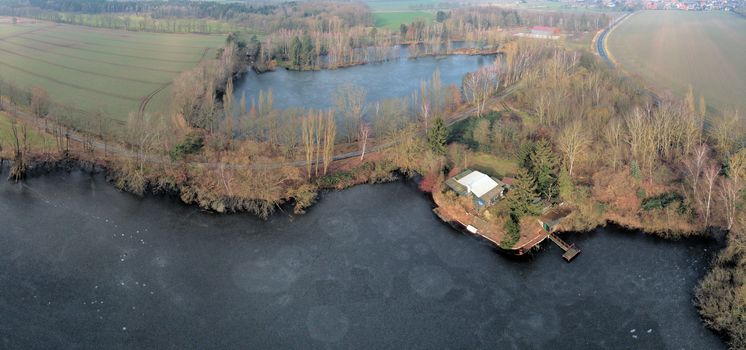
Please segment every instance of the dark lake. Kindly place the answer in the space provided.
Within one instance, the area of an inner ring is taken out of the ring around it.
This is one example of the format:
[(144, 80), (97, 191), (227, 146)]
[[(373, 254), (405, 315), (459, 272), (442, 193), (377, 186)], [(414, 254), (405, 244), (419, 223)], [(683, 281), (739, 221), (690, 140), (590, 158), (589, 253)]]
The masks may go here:
[(280, 109), (292, 107), (327, 109), (334, 106), (333, 93), (341, 86), (353, 84), (364, 88), (367, 92), (366, 101), (370, 103), (390, 98), (407, 97), (419, 89), (421, 82), (430, 80), (435, 71), (439, 69), (443, 86), (454, 84), (460, 87), (462, 78), (466, 73), (475, 71), (481, 66), (494, 63), (495, 55), (481, 56), (467, 56), (461, 55), (441, 57), (423, 57), (416, 59), (409, 59), (404, 55), (401, 59), (380, 63), (375, 63), (332, 70), (310, 71), (290, 71), (283, 69), (260, 74), (251, 71), (242, 76), (235, 84), (234, 100), (238, 109), (241, 97), (245, 95), (247, 111), (250, 107), (252, 99), (257, 100), (261, 89), (265, 92), (272, 88), (274, 100), (274, 107)]
[(712, 240), (690, 239), (674, 242), (611, 228), (564, 236), (584, 250), (571, 264), (563, 262), (559, 248), (547, 242), (539, 253), (527, 259), (508, 258), (480, 240), (457, 233), (437, 220), (431, 211), (431, 201), (408, 182), (361, 186), (341, 192), (327, 193), (307, 215), (292, 217), (280, 212), (265, 223), (246, 215), (213, 215), (166, 198), (139, 198), (116, 190), (99, 175), (93, 176), (77, 171), (35, 178), (19, 184), (0, 180), (0, 348), (25, 349), (42, 348), (309, 349), (313, 348), (394, 349), (722, 349), (722, 341), (702, 325), (692, 301), (694, 284), (703, 275), (718, 244)]

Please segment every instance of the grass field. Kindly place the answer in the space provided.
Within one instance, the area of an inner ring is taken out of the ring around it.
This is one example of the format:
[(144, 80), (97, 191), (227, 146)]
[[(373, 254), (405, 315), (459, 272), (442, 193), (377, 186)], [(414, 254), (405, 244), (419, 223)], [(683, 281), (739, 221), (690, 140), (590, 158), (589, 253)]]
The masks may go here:
[(728, 13), (718, 12), (646, 11), (634, 15), (615, 29), (608, 37), (608, 48), (621, 67), (630, 73), (638, 75), (658, 91), (669, 90), (680, 96), (685, 94), (689, 84), (693, 86), (696, 95), (704, 95), (708, 106), (722, 112), (737, 108), (743, 113), (746, 109), (746, 20)]
[(481, 171), (490, 175), (499, 177), (501, 178), (507, 176), (514, 176), (518, 171), (519, 167), (517, 161), (510, 159), (500, 158), (490, 154), (481, 152), (478, 152), (474, 154), (471, 167), (476, 170)]
[[(0, 112), (0, 145), (3, 151), (7, 155), (9, 155), (13, 146), (14, 140), (12, 132), (12, 119), (4, 112)], [(54, 139), (47, 137), (43, 137), (32, 127), (27, 128), (28, 141), (32, 150), (51, 150), (54, 146)], [(18, 130), (20, 131), (20, 126)]]
[(441, 1), (438, 0), (365, 0), (364, 2), (368, 5), (373, 12), (381, 12), (404, 11), (412, 11), (417, 8), (422, 8), (423, 6), (434, 7)]
[[(0, 78), (11, 81), (25, 87), (38, 86), (45, 88), (53, 101), (89, 113), (101, 112), (107, 117), (124, 121), (130, 112), (137, 112), (141, 104), (149, 100), (146, 111), (153, 112), (163, 110), (168, 100), (168, 86), (176, 75), (195, 66), (204, 57), (213, 57), (224, 41), (224, 36), (130, 32), (39, 22), (14, 25), (0, 22)], [(158, 90), (151, 100), (146, 98)]]
[(424, 20), (428, 22), (432, 21), (435, 16), (433, 13), (422, 11), (404, 11), (400, 12), (375, 12), (373, 15), (376, 27), (384, 27), (393, 30), (399, 30), (401, 24), (409, 24), (417, 20)]

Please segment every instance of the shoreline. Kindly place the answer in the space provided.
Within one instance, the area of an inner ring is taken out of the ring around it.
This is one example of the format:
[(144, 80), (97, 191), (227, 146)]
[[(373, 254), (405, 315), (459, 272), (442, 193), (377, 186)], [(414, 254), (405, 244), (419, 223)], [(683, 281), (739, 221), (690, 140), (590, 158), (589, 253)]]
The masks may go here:
[[(121, 175), (110, 160), (93, 160), (85, 159), (71, 155), (64, 155), (57, 157), (47, 154), (39, 155), (31, 155), (28, 165), (25, 178), (14, 182), (22, 182), (30, 178), (38, 178), (58, 172), (70, 172), (78, 170), (92, 174), (102, 174), (108, 183), (129, 194), (142, 197), (148, 195), (156, 196), (161, 195), (180, 196), (180, 191), (188, 188), (173, 187), (171, 192), (148, 187), (144, 193), (136, 193), (117, 186), (116, 181)], [(606, 226), (615, 226), (630, 231), (634, 231), (658, 237), (662, 239), (674, 241), (690, 237), (706, 237), (709, 232), (697, 231), (680, 231), (662, 232), (654, 227), (645, 224), (637, 225), (613, 218), (614, 215), (605, 215), (598, 218), (596, 224), (580, 227), (571, 221), (566, 221), (556, 226), (560, 228), (552, 231), (558, 234), (569, 233), (587, 233)], [(378, 184), (406, 180), (417, 182), (417, 174), (409, 175), (404, 173), (399, 169), (390, 168), (385, 176), (373, 176), (362, 178), (353, 178), (333, 184), (318, 184), (315, 193), (316, 197), (324, 191), (341, 191), (365, 184)], [(220, 214), (231, 213), (253, 213), (241, 209), (220, 211), (204, 207), (194, 202), (181, 201), (187, 205), (195, 205), (205, 210)], [(0, 165), (0, 179), (4, 176), (13, 164), (12, 160), (5, 159)], [(452, 221), (448, 217), (439, 215), (434, 211), (434, 215), (443, 223), (453, 227)], [(429, 197), (434, 209), (439, 209), (438, 204), (431, 193), (418, 190)], [(287, 198), (280, 205), (294, 204), (295, 198)], [(480, 234), (472, 235), (483, 237), (494, 244), (495, 240)], [(375, 162), (364, 162), (359, 165), (364, 167)], [(722, 238), (724, 232), (714, 231), (716, 235)], [(345, 171), (330, 172), (330, 175), (336, 175)], [(540, 241), (532, 246), (537, 246), (546, 239), (548, 235)], [(307, 208), (311, 208), (318, 201), (314, 200)], [(512, 249), (506, 249), (495, 244), (497, 248), (507, 251)], [(241, 198), (245, 200), (258, 200), (255, 198)], [(574, 210), (567, 218), (575, 216)], [(6, 177), (3, 181), (15, 181)], [(457, 232), (462, 230), (454, 227)], [(303, 211), (295, 214), (302, 215)]]

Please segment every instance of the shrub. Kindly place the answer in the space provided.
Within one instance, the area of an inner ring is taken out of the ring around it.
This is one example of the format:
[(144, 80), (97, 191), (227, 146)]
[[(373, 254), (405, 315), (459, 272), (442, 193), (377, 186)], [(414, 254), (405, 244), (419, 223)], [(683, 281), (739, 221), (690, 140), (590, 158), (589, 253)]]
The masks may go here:
[(173, 160), (179, 160), (189, 155), (199, 153), (203, 149), (204, 145), (204, 139), (201, 134), (195, 133), (191, 133), (186, 135), (185, 139), (180, 143), (175, 146), (170, 155)]
[(734, 349), (746, 349), (746, 299), (744, 295), (746, 288), (746, 252), (744, 239), (736, 232), (732, 232), (728, 245), (715, 260), (712, 269), (696, 288), (696, 302), (700, 313), (704, 319), (706, 325), (713, 329), (726, 335), (730, 346)]
[(322, 188), (335, 188), (340, 184), (354, 179), (353, 173), (346, 171), (339, 171), (324, 176), (318, 179), (317, 182), (318, 186)]
[(671, 204), (675, 202), (683, 202), (683, 197), (676, 193), (665, 193), (660, 195), (652, 197), (646, 198), (642, 201), (642, 208), (647, 211), (655, 209), (662, 209), (667, 207)]

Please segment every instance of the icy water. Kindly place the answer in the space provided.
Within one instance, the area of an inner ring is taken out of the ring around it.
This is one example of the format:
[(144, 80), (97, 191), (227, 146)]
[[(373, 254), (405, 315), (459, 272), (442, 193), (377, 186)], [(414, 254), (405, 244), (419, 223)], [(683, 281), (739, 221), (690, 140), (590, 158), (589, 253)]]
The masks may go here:
[(692, 303), (693, 289), (718, 244), (703, 240), (667, 241), (614, 229), (600, 229), (593, 233), (567, 235), (566, 239), (579, 245), (584, 252), (570, 264), (563, 262), (560, 249), (550, 244), (530, 259), (514, 259), (501, 254), (480, 240), (457, 233), (437, 220), (431, 211), (431, 201), (406, 182), (361, 187), (326, 194), (305, 216), (291, 217), (280, 212), (265, 223), (246, 215), (213, 215), (166, 198), (139, 198), (116, 190), (100, 177), (76, 172), (34, 178), (20, 185), (0, 180), (0, 348), (26, 349), (41, 348), (312, 349), (316, 348), (393, 349), (719, 349), (725, 347), (718, 337), (703, 326)]
[(237, 109), (244, 94), (248, 110), (250, 108), (252, 99), (257, 101), (260, 89), (266, 93), (271, 89), (273, 93), (274, 107), (282, 109), (291, 107), (325, 109), (334, 107), (334, 94), (341, 86), (355, 85), (366, 89), (366, 102), (371, 103), (391, 98), (409, 97), (414, 92), (419, 90), (421, 82), (431, 80), (433, 74), (436, 70), (440, 71), (443, 86), (454, 84), (460, 87), (463, 76), (495, 61), (495, 55), (477, 56), (467, 56), (460, 55), (441, 57), (424, 57), (416, 59), (402, 59), (381, 63), (375, 63), (332, 70), (310, 71), (289, 71), (284, 69), (258, 74), (252, 71), (245, 74), (235, 83), (234, 98)]

